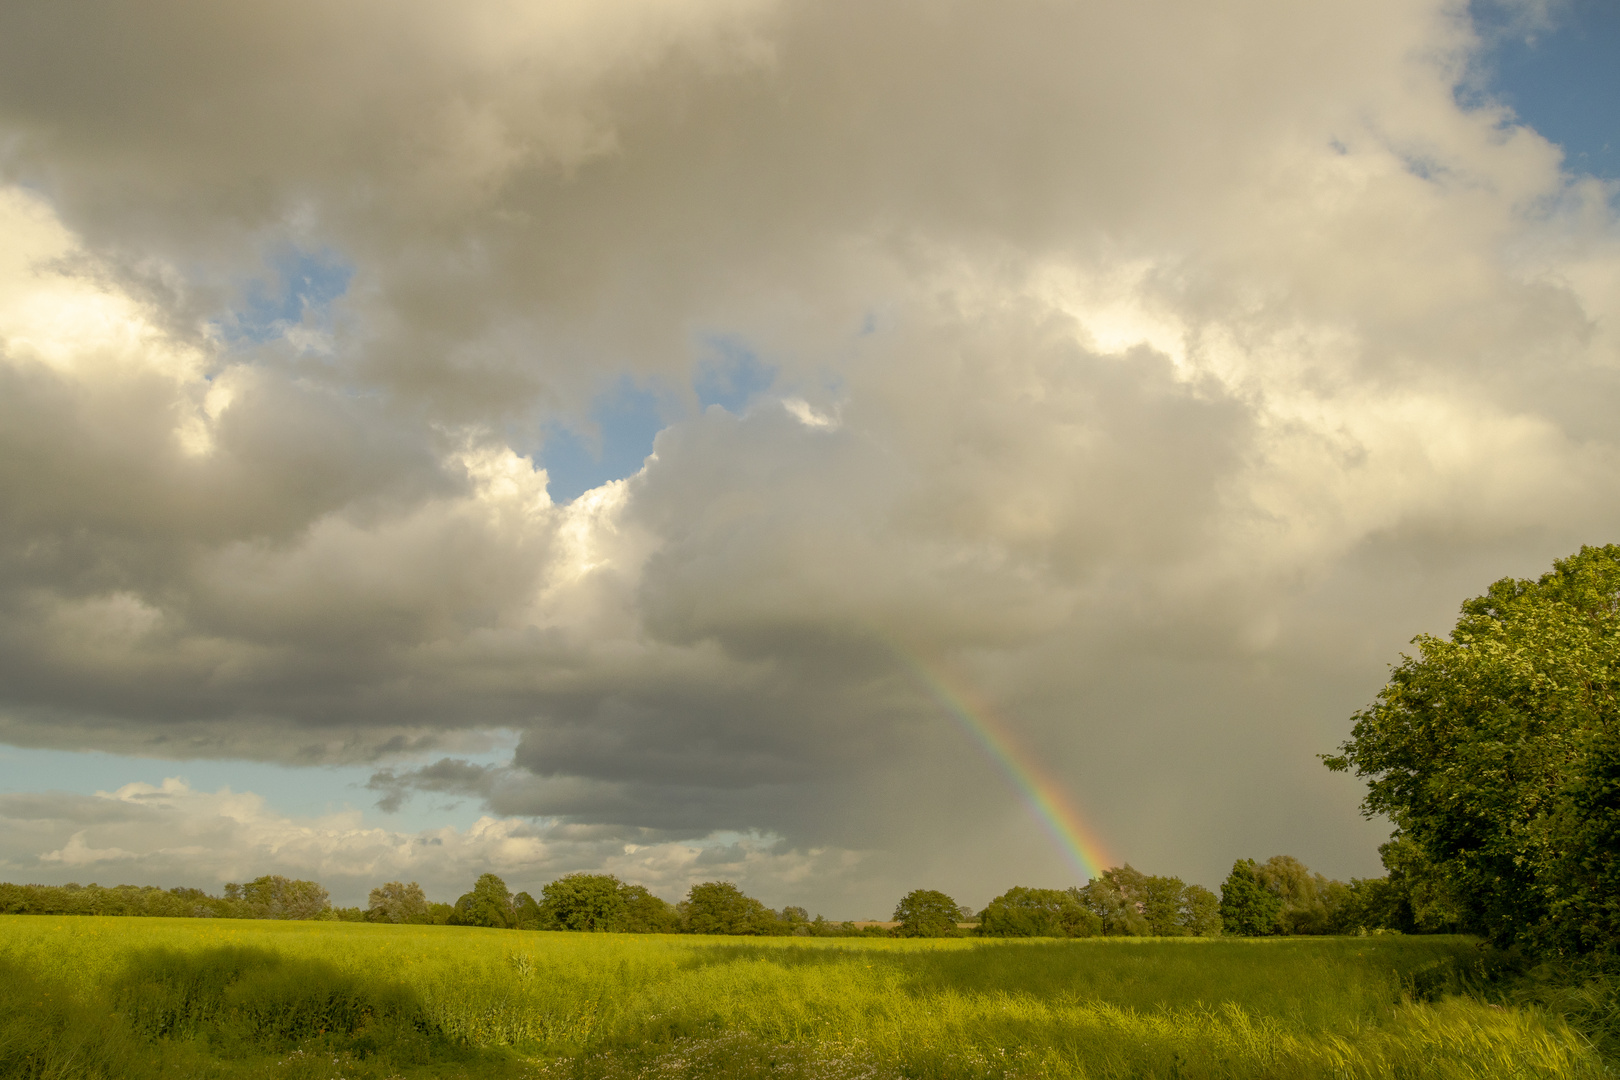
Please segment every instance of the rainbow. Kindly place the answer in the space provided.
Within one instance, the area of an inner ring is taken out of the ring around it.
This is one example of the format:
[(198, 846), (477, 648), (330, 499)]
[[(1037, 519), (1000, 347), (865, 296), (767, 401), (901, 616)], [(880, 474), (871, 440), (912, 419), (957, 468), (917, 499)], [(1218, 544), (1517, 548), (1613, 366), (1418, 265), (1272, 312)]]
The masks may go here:
[(1094, 831), (1088, 827), (1062, 786), (1040, 768), (985, 702), (976, 700), (968, 691), (947, 681), (946, 677), (906, 650), (890, 646), (928, 695), (986, 752), (1019, 791), (1036, 820), (1047, 831), (1084, 881), (1098, 877), (1114, 863)]

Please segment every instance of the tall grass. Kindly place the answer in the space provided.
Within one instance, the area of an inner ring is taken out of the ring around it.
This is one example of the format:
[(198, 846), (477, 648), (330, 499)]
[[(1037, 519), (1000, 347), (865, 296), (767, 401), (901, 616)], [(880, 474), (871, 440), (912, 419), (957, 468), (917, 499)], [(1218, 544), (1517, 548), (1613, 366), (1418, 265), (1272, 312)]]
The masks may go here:
[(913, 1077), (1596, 1077), (1610, 1075), (1597, 1053), (1556, 1016), (1536, 1006), (1504, 1007), (1450, 994), (1480, 955), (1461, 938), (1359, 938), (1266, 940), (1117, 939), (1025, 942), (696, 938), (513, 932), (454, 927), (9, 916), (0, 924), (0, 1074), (32, 1077), (193, 1076), (543, 1076), (581, 1078), (720, 1076)]

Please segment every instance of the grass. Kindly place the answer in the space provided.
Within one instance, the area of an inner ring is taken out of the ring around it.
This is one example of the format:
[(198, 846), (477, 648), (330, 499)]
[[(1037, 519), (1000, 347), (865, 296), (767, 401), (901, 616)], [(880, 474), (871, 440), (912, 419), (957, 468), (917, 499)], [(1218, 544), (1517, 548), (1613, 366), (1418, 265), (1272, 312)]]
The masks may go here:
[(287, 1078), (516, 1077), (616, 1080), (638, 1077), (1010, 1078), (1595, 1077), (1612, 1075), (1592, 1047), (1557, 1016), (1535, 1007), (1505, 1007), (1454, 993), (1481, 955), (1467, 938), (1400, 937), (1266, 940), (1119, 939), (1023, 942), (712, 938), (570, 934), (331, 923), (5, 916), (0, 928), (0, 1077), (283, 1077)]

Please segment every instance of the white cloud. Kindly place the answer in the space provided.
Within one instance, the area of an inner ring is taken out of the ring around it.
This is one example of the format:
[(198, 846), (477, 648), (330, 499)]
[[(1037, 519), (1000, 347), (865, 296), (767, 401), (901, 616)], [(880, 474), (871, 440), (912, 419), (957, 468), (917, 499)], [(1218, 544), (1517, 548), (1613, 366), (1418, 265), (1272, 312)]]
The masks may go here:
[[(676, 901), (695, 883), (723, 876), (782, 905), (809, 876), (846, 879), (861, 862), (860, 851), (784, 850), (779, 838), (723, 833), (680, 841), (647, 841), (639, 830), (582, 829), (552, 822), (484, 816), (465, 829), (446, 827), (410, 833), (379, 827), (354, 810), (297, 819), (278, 813), (259, 794), (197, 790), (175, 777), (159, 784), (134, 783), (92, 797), (56, 795), (24, 805), (0, 796), (0, 814), (10, 840), (0, 846), (0, 861), (13, 875), (61, 881), (90, 872), (106, 878), (129, 874), (210, 888), (271, 873), (322, 881), (340, 904), (364, 904), (368, 889), (389, 880), (418, 880), (436, 900), (453, 900), (483, 872), (496, 872), (514, 889), (538, 893), (543, 883), (577, 869), (604, 870)], [(52, 843), (66, 832), (65, 842), (51, 850), (35, 851), (37, 845)], [(79, 828), (87, 815), (99, 820)]]

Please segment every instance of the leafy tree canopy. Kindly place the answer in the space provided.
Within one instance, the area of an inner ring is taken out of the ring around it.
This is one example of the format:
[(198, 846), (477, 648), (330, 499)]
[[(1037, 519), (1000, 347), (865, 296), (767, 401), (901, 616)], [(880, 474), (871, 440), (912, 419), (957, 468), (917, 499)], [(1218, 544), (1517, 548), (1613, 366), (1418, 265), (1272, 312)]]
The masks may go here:
[(543, 887), (540, 903), (540, 924), (543, 928), (579, 931), (618, 931), (625, 919), (626, 899), (623, 893), (623, 885), (615, 876), (602, 874), (574, 873), (555, 880)]
[(504, 928), (513, 928), (516, 924), (516, 915), (511, 894), (503, 880), (493, 873), (485, 873), (478, 878), (472, 891), (458, 898), (449, 921), (452, 925), (462, 925)]
[(1111, 936), (1205, 936), (1220, 932), (1219, 914), (1213, 895), (1201, 886), (1184, 884), (1178, 877), (1148, 875), (1128, 865), (1108, 870), (1085, 886), (1068, 890), (1069, 894), (1098, 920), (1101, 933)]
[(1186, 935), (1201, 937), (1219, 937), (1223, 929), (1219, 898), (1207, 888), (1191, 883), (1184, 888), (1179, 911), (1179, 924)]
[(1012, 937), (1089, 937), (1101, 934), (1101, 919), (1083, 907), (1071, 893), (1062, 890), (1015, 887), (991, 901), (979, 916), (978, 933), (983, 936)]
[(1222, 887), (1219, 911), (1226, 932), (1241, 936), (1264, 936), (1283, 932), (1285, 928), (1280, 918), (1284, 905), (1284, 898), (1266, 887), (1259, 875), (1257, 865), (1253, 859), (1237, 860)]
[(423, 923), (429, 921), (429, 909), (425, 894), (417, 882), (405, 883), (394, 881), (370, 890), (367, 917), (372, 922), (405, 923)]
[(693, 886), (679, 909), (683, 929), (690, 933), (707, 934), (747, 935), (775, 933), (776, 915), (759, 901), (743, 894), (734, 884), (727, 882), (709, 882)]
[(961, 907), (952, 898), (941, 892), (933, 890), (913, 890), (900, 900), (892, 916), (900, 924), (895, 931), (897, 935), (909, 937), (939, 937), (960, 935), (958, 924), (962, 917)]
[(1450, 637), (1418, 636), (1416, 656), (1404, 656), (1372, 705), (1355, 716), (1351, 738), (1325, 764), (1368, 779), (1363, 813), (1387, 815), (1396, 827), (1396, 846), (1385, 853), (1392, 880), (1400, 873), (1430, 922), (1454, 920), (1503, 944), (1518, 943), (1540, 954), (1614, 954), (1620, 950), (1620, 712), (1615, 699), (1620, 673), (1620, 546), (1584, 547), (1535, 581), (1502, 579), (1464, 605)]
[(290, 879), (279, 875), (266, 875), (240, 886), (228, 885), (226, 889), (227, 897), (235, 890), (254, 917), (280, 919), (314, 919), (330, 908), (328, 891), (316, 882)]

